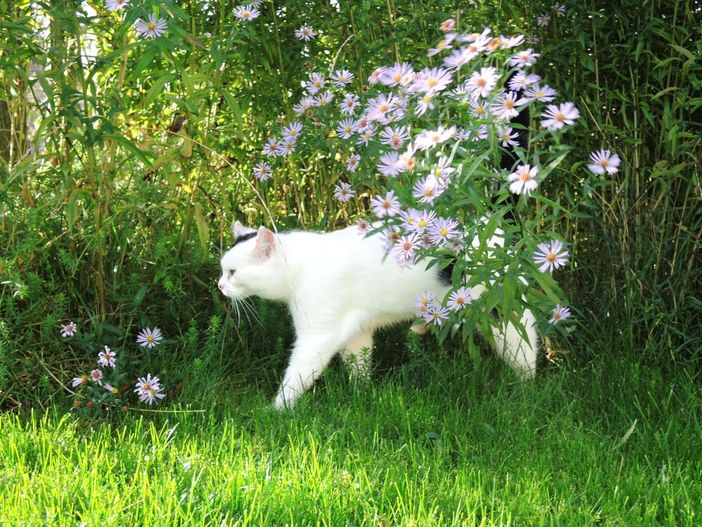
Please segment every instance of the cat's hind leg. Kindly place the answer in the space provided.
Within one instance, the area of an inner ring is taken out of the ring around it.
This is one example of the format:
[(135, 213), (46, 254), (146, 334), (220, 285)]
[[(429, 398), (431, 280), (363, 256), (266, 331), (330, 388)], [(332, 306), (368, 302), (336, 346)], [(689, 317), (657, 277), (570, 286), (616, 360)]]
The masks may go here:
[(342, 358), (345, 364), (350, 370), (354, 377), (358, 379), (364, 380), (368, 378), (370, 373), (370, 364), (373, 344), (372, 331), (363, 331), (346, 342), (345, 346), (341, 353)]
[(526, 377), (533, 377), (536, 372), (536, 365), (539, 346), (538, 335), (536, 329), (536, 319), (530, 310), (526, 308), (520, 320), (523, 330), (519, 330), (512, 322), (508, 322), (501, 327), (493, 327), (492, 331), (495, 341), (497, 354), (504, 360), (517, 372)]

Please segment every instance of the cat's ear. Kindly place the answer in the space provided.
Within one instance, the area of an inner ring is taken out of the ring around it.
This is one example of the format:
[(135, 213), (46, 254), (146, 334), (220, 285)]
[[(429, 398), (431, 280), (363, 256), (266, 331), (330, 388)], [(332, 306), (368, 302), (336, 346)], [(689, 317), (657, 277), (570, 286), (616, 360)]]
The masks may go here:
[(268, 259), (274, 251), (276, 243), (274, 233), (268, 229), (262, 226), (258, 231), (254, 253), (260, 260), (264, 261)]
[(235, 240), (244, 235), (251, 233), (256, 232), (256, 230), (242, 225), (237, 219), (232, 226), (232, 231)]

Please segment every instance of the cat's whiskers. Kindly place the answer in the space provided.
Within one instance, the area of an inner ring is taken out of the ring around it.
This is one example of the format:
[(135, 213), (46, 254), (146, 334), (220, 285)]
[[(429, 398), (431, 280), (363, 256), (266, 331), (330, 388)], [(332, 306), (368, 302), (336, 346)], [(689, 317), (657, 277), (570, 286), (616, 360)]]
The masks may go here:
[(252, 320), (258, 324), (262, 326), (263, 325), (258, 316), (255, 308), (252, 301), (246, 297), (241, 300), (241, 305), (248, 322), (251, 323)]

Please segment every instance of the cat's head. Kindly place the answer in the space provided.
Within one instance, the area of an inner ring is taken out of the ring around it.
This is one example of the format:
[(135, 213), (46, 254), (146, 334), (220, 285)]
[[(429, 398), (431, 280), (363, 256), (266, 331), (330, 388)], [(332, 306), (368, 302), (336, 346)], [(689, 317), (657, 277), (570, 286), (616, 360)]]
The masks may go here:
[(284, 260), (281, 254), (282, 250), (277, 235), (265, 227), (261, 227), (257, 230), (244, 226), (237, 221), (233, 226), (234, 244), (221, 258), (222, 275), (219, 280), (218, 285), (224, 295), (235, 300), (255, 296), (271, 299), (284, 299), (287, 288), (285, 283)]

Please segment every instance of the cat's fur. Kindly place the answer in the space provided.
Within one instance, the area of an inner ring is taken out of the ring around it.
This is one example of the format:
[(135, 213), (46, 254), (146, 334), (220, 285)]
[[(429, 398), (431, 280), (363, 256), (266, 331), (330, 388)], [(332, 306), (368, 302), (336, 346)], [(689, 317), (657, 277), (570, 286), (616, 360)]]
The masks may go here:
[[(219, 281), (219, 287), (225, 295), (236, 301), (251, 296), (286, 302), (292, 315), (296, 337), (289, 364), (274, 403), (276, 409), (290, 408), (323, 371), (338, 351), (355, 373), (362, 376), (366, 374), (373, 333), (379, 327), (411, 319), (415, 316), (414, 302), (421, 293), (431, 290), (440, 302), (451, 288), (441, 279), (437, 265), (427, 270), (423, 261), (409, 269), (400, 267), (387, 252), (379, 236), (362, 236), (355, 226), (329, 233), (291, 232), (276, 234), (264, 227), (255, 230), (243, 226), (237, 222), (234, 226), (235, 245), (221, 258), (222, 276)], [(510, 323), (493, 330), (497, 353), (520, 373), (530, 377), (535, 371), (538, 342), (533, 314), (527, 309), (521, 319), (527, 339)], [(472, 297), (476, 298), (485, 290), (481, 285), (472, 289)]]

